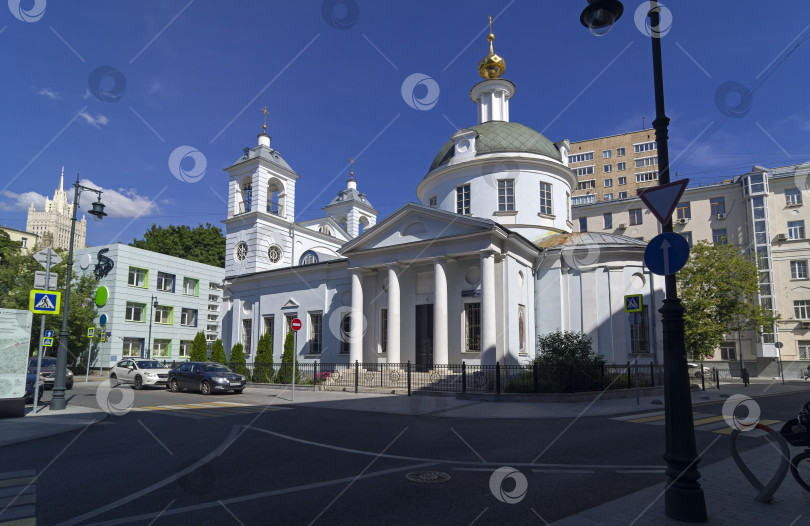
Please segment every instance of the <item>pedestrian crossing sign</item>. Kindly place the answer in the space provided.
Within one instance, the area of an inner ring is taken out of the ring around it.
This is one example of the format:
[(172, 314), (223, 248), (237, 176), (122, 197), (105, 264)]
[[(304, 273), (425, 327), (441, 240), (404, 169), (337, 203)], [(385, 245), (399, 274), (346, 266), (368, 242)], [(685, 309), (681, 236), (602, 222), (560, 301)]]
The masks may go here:
[(94, 327), (93, 329), (92, 327), (87, 329), (87, 337), (89, 338), (93, 338), (94, 336)]
[(642, 312), (642, 297), (641, 293), (636, 295), (625, 295), (625, 312)]
[(101, 333), (100, 336), (100, 341), (102, 342), (106, 342), (107, 340), (107, 335), (105, 333)]
[(53, 338), (51, 337), (43, 337), (43, 341), (42, 345), (45, 347), (49, 347), (53, 346)]
[(35, 289), (30, 291), (30, 297), (29, 310), (34, 313), (43, 314), (59, 314), (61, 293), (57, 291), (53, 291), (37, 290)]

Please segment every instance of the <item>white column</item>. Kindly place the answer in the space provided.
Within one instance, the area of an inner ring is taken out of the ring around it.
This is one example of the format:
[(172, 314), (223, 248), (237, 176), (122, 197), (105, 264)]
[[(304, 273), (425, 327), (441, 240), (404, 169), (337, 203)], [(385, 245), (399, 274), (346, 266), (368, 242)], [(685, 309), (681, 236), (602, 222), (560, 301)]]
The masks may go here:
[(400, 289), (396, 265), (388, 265), (388, 307), (387, 316), (388, 326), (387, 363), (400, 363), (401, 359), (400, 342), (401, 344), (400, 327), (401, 318), (400, 305)]
[(481, 364), (493, 365), (496, 361), (496, 313), (495, 304), (496, 300), (495, 295), (495, 261), (493, 253), (489, 251), (486, 251), (481, 253), (481, 286), (482, 290), (481, 299), (481, 309), (482, 313), (481, 328)]
[(356, 361), (363, 361), (363, 354), (362, 350), (364, 317), (363, 310), (363, 300), (362, 277), (360, 271), (351, 271), (351, 307), (350, 330), (350, 346), (349, 359), (352, 364)]
[(449, 363), (448, 346), (448, 304), (446, 270), (446, 261), (437, 257), (434, 261), (434, 312), (433, 316), (434, 322), (433, 334), (434, 340), (433, 344), (434, 364), (445, 364)]

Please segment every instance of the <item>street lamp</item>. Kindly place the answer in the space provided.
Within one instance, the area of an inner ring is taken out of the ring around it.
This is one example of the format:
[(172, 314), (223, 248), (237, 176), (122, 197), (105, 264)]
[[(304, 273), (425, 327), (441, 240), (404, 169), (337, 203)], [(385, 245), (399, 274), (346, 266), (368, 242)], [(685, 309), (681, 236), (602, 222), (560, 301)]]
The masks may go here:
[[(665, 277), (666, 298), (660, 311), (662, 315), (663, 347), (665, 371), (665, 400), (666, 448), (664, 458), (667, 463), (665, 497), (665, 512), (668, 517), (687, 522), (704, 522), (708, 520), (703, 491), (699, 483), (697, 464), (700, 460), (697, 454), (684, 337), (684, 309), (677, 295), (676, 275), (672, 274)], [(659, 29), (661, 8), (656, 0), (651, 0), (649, 13), (651, 28), (656, 117), (653, 122), (658, 150), (659, 186), (670, 183), (668, 151), (668, 119), (665, 114), (663, 85), (661, 45)], [(580, 18), (582, 24), (590, 29), (593, 34), (599, 36), (606, 34), (623, 13), (623, 6), (619, 0), (589, 0), (589, 4), (583, 11)], [(663, 227), (663, 232), (674, 232), (671, 217)]]
[(101, 201), (102, 191), (96, 189), (83, 186), (79, 184), (79, 174), (74, 184), (74, 196), (72, 207), (71, 225), (66, 277), (64, 305), (62, 324), (57, 355), (57, 363), (52, 398), (50, 404), (50, 410), (62, 410), (66, 409), (65, 388), (65, 382), (68, 346), (68, 333), (67, 329), (70, 291), (72, 276), (74, 239), (77, 209), (81, 192), (86, 190), (97, 194), (97, 201), (92, 204), (92, 208), (87, 212), (100, 220), (107, 215), (104, 211), (105, 206)]
[[(154, 309), (158, 307), (159, 304), (156, 296), (152, 295), (151, 299), (150, 312), (149, 332), (147, 346), (146, 354), (147, 354), (146, 358), (151, 358), (151, 335)], [(141, 354), (141, 358), (144, 358), (143, 351)]]

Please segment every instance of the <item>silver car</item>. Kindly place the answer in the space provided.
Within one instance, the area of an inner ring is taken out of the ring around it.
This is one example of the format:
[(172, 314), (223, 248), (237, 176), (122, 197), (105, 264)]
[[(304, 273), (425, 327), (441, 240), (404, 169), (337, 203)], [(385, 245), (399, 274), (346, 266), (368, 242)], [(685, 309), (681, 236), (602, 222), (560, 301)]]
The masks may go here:
[(128, 358), (120, 361), (111, 368), (110, 375), (110, 380), (114, 382), (131, 383), (136, 390), (140, 390), (145, 386), (155, 386), (166, 387), (168, 379), (169, 369), (157, 360), (136, 358)]

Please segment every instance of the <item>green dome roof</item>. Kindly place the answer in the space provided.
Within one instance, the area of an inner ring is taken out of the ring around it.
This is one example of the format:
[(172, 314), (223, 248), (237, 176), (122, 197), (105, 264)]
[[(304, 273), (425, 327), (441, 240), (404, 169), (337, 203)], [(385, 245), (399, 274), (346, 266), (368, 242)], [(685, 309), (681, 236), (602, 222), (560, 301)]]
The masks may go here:
[[(560, 153), (551, 141), (537, 131), (518, 123), (501, 121), (489, 121), (466, 129), (475, 130), (478, 134), (476, 141), (476, 155), (505, 152), (516, 152), (543, 155), (561, 161)], [(441, 148), (432, 162), (429, 171), (433, 170), (449, 161), (454, 155), (454, 140), (450, 139)]]

